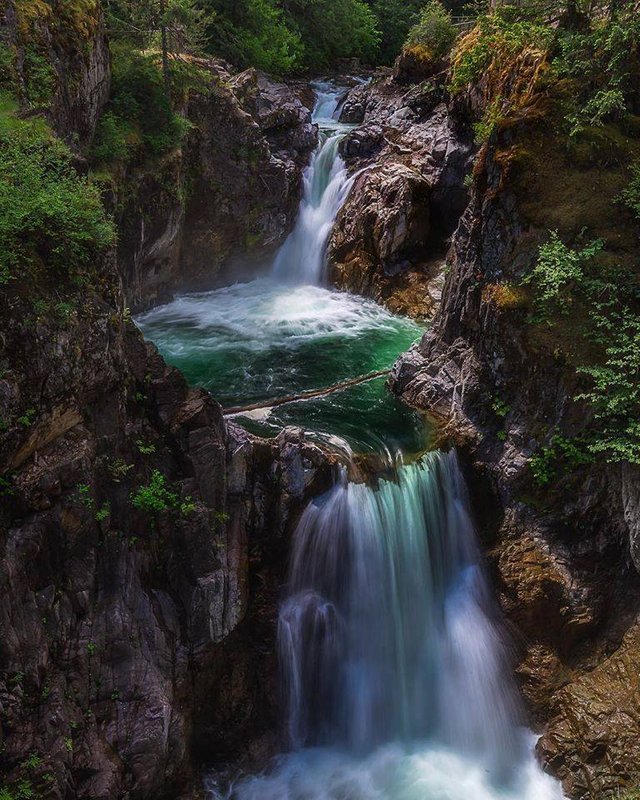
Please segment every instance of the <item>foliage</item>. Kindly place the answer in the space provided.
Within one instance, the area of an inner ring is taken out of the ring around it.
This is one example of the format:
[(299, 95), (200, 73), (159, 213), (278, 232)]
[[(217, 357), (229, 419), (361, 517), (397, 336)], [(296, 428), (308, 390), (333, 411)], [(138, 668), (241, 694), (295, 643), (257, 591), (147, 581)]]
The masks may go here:
[(124, 46), (113, 47), (113, 71), (111, 100), (98, 125), (92, 155), (97, 163), (108, 163), (114, 161), (131, 161), (147, 156), (159, 156), (174, 148), (178, 147), (191, 126), (185, 118), (173, 112), (169, 99), (166, 95), (160, 66), (156, 55), (144, 55)]
[(640, 161), (635, 163), (631, 167), (631, 178), (627, 186), (620, 194), (618, 201), (623, 203), (634, 215), (640, 221)]
[(176, 510), (184, 517), (196, 510), (196, 504), (190, 496), (181, 500), (178, 495), (167, 487), (166, 478), (159, 470), (154, 470), (148, 484), (140, 487), (131, 495), (132, 504), (138, 509), (147, 513), (153, 514), (169, 510)]
[(75, 273), (95, 261), (115, 240), (115, 227), (106, 216), (99, 194), (72, 166), (72, 155), (66, 146), (54, 137), (39, 123), (14, 119), (10, 126), (0, 126), (0, 284), (43, 264), (60, 278)]
[(632, 100), (639, 75), (637, 54), (640, 43), (640, 17), (631, 5), (612, 4), (609, 15), (593, 14), (585, 20), (586, 24), (576, 27), (563, 26), (558, 29), (556, 39), (556, 54), (553, 60), (553, 68), (558, 78), (571, 81), (571, 88), (565, 97), (566, 115), (573, 136), (585, 126), (601, 125), (608, 120), (621, 117)]
[(540, 247), (536, 265), (531, 273), (526, 277), (524, 282), (533, 284), (536, 291), (537, 321), (549, 320), (552, 314), (558, 312), (567, 314), (572, 298), (571, 289), (585, 278), (585, 265), (589, 262), (602, 250), (603, 242), (599, 240), (592, 242), (581, 250), (574, 250), (566, 246), (561, 240), (557, 231), (551, 231), (549, 241)]
[(24, 80), (24, 87), (26, 99), (30, 105), (44, 107), (48, 106), (52, 100), (55, 88), (56, 78), (55, 73), (46, 55), (38, 50), (32, 45), (25, 46), (22, 69)]
[[(586, 330), (580, 333), (592, 344), (591, 362), (578, 367), (576, 372), (589, 378), (589, 389), (576, 395), (575, 399), (587, 401), (594, 414), (593, 422), (589, 424), (585, 450), (591, 455), (603, 455), (609, 461), (627, 461), (640, 464), (640, 315), (634, 309), (640, 296), (640, 288), (620, 271), (607, 273), (599, 269), (596, 257), (604, 247), (601, 241), (594, 241), (581, 250), (570, 249), (562, 242), (556, 232), (552, 232), (549, 241), (540, 248), (538, 261), (529, 279), (535, 286), (538, 319), (553, 325), (555, 316), (566, 314), (569, 303), (576, 299), (590, 310)], [(551, 456), (542, 452), (532, 467), (541, 472)]]
[(380, 41), (376, 60), (383, 64), (391, 64), (403, 47), (410, 29), (417, 23), (420, 11), (424, 5), (424, 0), (371, 0), (369, 4), (377, 22), (377, 27), (380, 32)]
[(145, 50), (161, 47), (159, 32), (164, 27), (168, 52), (174, 55), (197, 52), (202, 48), (206, 41), (206, 28), (205, 11), (196, 0), (167, 0), (163, 3), (158, 0), (106, 0), (105, 5), (107, 25), (113, 39), (127, 42), (135, 48)]
[(640, 463), (640, 316), (632, 312), (629, 307), (608, 307), (601, 305), (593, 316), (599, 340), (605, 343), (604, 364), (580, 367), (578, 371), (591, 377), (591, 390), (577, 396), (590, 402), (595, 411), (595, 416), (600, 426), (600, 434), (590, 446), (590, 452), (604, 454), (608, 461), (626, 460), (635, 463)]
[(165, 476), (159, 470), (154, 470), (152, 474), (149, 482), (146, 486), (142, 486), (132, 494), (131, 500), (133, 505), (137, 508), (148, 513), (157, 513), (168, 509), (174, 507), (178, 504), (178, 496), (167, 488)]
[(318, 71), (334, 65), (336, 58), (359, 57), (369, 61), (375, 59), (380, 38), (376, 17), (371, 7), (362, 0), (206, 0), (205, 6), (210, 20), (208, 49), (215, 54), (224, 57), (239, 67), (254, 66), (277, 75), (281, 75), (301, 70)]
[(586, 451), (582, 442), (568, 439), (556, 433), (551, 439), (549, 445), (541, 448), (529, 461), (529, 467), (536, 483), (541, 487), (546, 486), (556, 479), (559, 472), (568, 472), (582, 465), (590, 463), (594, 460)]
[(407, 38), (407, 44), (411, 46), (417, 45), (426, 49), (432, 61), (437, 62), (444, 58), (449, 52), (456, 38), (457, 32), (450, 14), (438, 0), (430, 0), (420, 14), (418, 22), (411, 29)]
[(503, 12), (492, 13), (481, 15), (474, 30), (462, 39), (454, 51), (452, 58), (452, 66), (451, 89), (454, 93), (462, 91), (467, 85), (476, 82), (493, 61), (500, 61), (507, 65), (508, 61), (528, 47), (543, 50), (552, 39), (552, 31), (546, 25), (525, 19), (513, 19), (510, 14)]

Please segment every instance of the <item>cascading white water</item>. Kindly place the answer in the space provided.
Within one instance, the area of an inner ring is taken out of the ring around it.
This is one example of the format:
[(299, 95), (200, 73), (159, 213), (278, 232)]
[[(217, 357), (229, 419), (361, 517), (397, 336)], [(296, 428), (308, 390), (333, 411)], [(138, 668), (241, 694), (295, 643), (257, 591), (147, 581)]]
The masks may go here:
[(341, 125), (334, 119), (341, 95), (340, 91), (330, 84), (320, 83), (314, 85), (317, 97), (313, 118), (320, 128), (320, 141), (303, 176), (303, 195), (294, 229), (276, 255), (271, 274), (278, 280), (290, 283), (321, 285), (326, 283), (325, 267), (326, 247), (335, 219), (353, 184), (354, 176), (349, 176), (343, 160), (339, 154), (339, 145), (349, 126)]
[(247, 800), (514, 800), (555, 800), (562, 797), (559, 787), (535, 764), (529, 735), (520, 725), (520, 708), (479, 555), (465, 491), (455, 454), (431, 453), (420, 462), (398, 469), (397, 480), (381, 480), (377, 488), (342, 481), (307, 507), (296, 530), (287, 596), (280, 609), (278, 638), (291, 753), (281, 757), (269, 774), (242, 780), (225, 796)]

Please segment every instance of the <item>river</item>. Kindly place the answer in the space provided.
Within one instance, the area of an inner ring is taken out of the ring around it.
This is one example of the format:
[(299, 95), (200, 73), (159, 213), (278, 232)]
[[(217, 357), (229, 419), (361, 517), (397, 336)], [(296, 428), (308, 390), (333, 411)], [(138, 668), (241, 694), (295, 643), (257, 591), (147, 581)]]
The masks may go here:
[(428, 451), (433, 437), (427, 421), (392, 398), (382, 376), (330, 394), (275, 406), (273, 399), (328, 387), (347, 379), (387, 369), (424, 331), (416, 322), (393, 315), (370, 301), (327, 287), (325, 253), (333, 222), (353, 183), (337, 149), (348, 127), (334, 121), (340, 90), (328, 83), (316, 84), (317, 101), (314, 116), (321, 129), (320, 142), (304, 177), (304, 193), (295, 227), (265, 274), (251, 282), (182, 297), (139, 317), (137, 323), (169, 362), (180, 368), (191, 383), (208, 388), (224, 407), (259, 406), (236, 417), (257, 434), (274, 435), (284, 424), (297, 424), (318, 438), (350, 450), (384, 453), (396, 466), (395, 478), (380, 480), (375, 486), (349, 482), (345, 474), (328, 493), (310, 502), (294, 533), (288, 584), (280, 607), (278, 633), (284, 727), (289, 748), (260, 775), (242, 775), (230, 782), (207, 781), (211, 796), (223, 800), (559, 800), (563, 792), (537, 765), (511, 668), (510, 649), (484, 570), (464, 484), (455, 452)]

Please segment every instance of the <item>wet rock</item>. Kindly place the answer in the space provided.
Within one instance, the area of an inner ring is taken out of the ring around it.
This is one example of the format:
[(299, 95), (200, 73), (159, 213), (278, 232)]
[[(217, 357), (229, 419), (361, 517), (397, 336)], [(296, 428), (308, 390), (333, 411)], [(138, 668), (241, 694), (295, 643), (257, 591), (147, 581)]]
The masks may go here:
[[(426, 318), (434, 313), (434, 282), (440, 279), (434, 272), (434, 264), (442, 265), (446, 241), (466, 203), (467, 194), (463, 184), (471, 153), (471, 145), (451, 127), (445, 106), (441, 104), (442, 92), (435, 85), (402, 87), (390, 77), (352, 88), (344, 101), (341, 121), (356, 120), (362, 123), (347, 135), (341, 145), (341, 152), (352, 171), (361, 172), (337, 219), (329, 244), (328, 255), (331, 279), (339, 287), (370, 296), (389, 305)], [(411, 291), (420, 296), (420, 302), (408, 302)]]

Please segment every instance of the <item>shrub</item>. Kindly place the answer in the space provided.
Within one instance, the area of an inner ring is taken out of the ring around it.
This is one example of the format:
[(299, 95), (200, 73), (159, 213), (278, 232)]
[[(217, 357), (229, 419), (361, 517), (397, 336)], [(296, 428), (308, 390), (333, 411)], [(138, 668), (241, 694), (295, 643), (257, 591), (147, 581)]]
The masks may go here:
[(181, 500), (178, 495), (167, 487), (165, 476), (158, 470), (154, 470), (148, 484), (139, 488), (131, 497), (132, 503), (135, 507), (145, 512), (154, 514), (162, 511), (173, 510), (177, 511), (184, 517), (196, 510), (196, 504), (190, 496)]
[(608, 461), (628, 461), (640, 464), (640, 317), (626, 306), (619, 310), (612, 308), (605, 313), (595, 311), (594, 318), (599, 340), (605, 342), (605, 352), (602, 364), (580, 367), (577, 371), (590, 377), (592, 386), (590, 390), (579, 395), (577, 399), (585, 399), (592, 405), (599, 428), (598, 435), (590, 445), (591, 452), (605, 455)]
[(169, 490), (166, 485), (166, 477), (160, 472), (154, 469), (149, 482), (146, 486), (141, 486), (137, 491), (133, 493), (131, 499), (134, 506), (140, 510), (150, 513), (157, 513), (177, 506), (179, 500), (177, 494)]
[(451, 15), (438, 0), (430, 0), (421, 13), (418, 21), (411, 29), (407, 38), (407, 46), (424, 48), (432, 61), (436, 62), (440, 61), (449, 53), (457, 35), (456, 29), (451, 19)]
[(11, 278), (24, 273), (32, 267), (44, 265), (60, 277), (71, 274), (95, 261), (115, 240), (115, 230), (112, 222), (107, 218), (98, 191), (73, 169), (71, 152), (37, 123), (16, 121), (12, 127), (0, 130), (0, 283), (5, 283)]
[[(476, 81), (492, 64), (497, 77), (509, 79), (511, 75), (511, 61), (527, 48), (531, 48), (541, 53), (549, 46), (553, 32), (546, 26), (527, 20), (513, 20), (508, 14), (496, 13), (479, 17), (477, 25), (471, 32), (461, 39), (453, 54), (452, 67), (451, 89), (454, 93), (462, 91), (465, 86)], [(534, 72), (533, 78), (538, 78)]]
[(159, 156), (179, 146), (191, 126), (188, 120), (173, 111), (165, 92), (161, 68), (156, 55), (145, 55), (120, 46), (113, 48), (113, 68), (112, 93), (108, 108), (99, 122), (91, 155), (99, 164), (119, 160), (133, 160), (147, 156)]
[(557, 434), (552, 437), (549, 445), (541, 448), (529, 461), (529, 467), (536, 483), (541, 487), (546, 486), (558, 477), (558, 473), (572, 470), (579, 466), (591, 463), (593, 459), (586, 449), (582, 440), (571, 440)]
[(634, 215), (640, 221), (640, 161), (635, 163), (631, 167), (631, 178), (629, 183), (617, 199), (618, 202), (622, 202)]
[(569, 248), (562, 242), (557, 231), (552, 231), (548, 242), (540, 247), (536, 265), (531, 273), (525, 278), (524, 282), (534, 284), (536, 292), (537, 321), (548, 321), (554, 312), (567, 313), (571, 300), (570, 289), (585, 278), (585, 265), (589, 262), (602, 250), (603, 242), (599, 240), (592, 242), (580, 251)]

